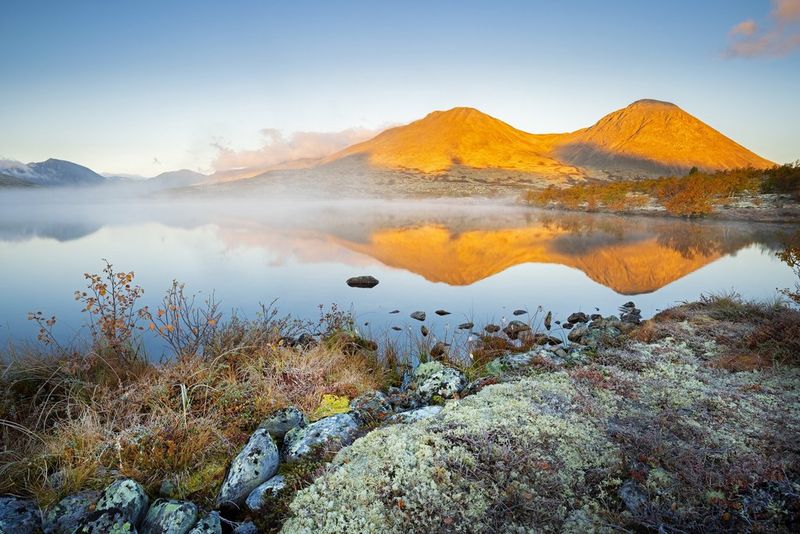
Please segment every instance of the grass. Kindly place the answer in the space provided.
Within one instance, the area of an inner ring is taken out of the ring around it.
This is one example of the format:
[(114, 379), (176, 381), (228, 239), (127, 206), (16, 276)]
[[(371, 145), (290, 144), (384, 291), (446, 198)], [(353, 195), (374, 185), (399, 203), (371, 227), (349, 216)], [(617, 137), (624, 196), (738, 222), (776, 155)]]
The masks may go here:
[(724, 205), (739, 197), (759, 193), (791, 195), (795, 200), (800, 200), (800, 161), (767, 169), (735, 169), (711, 173), (694, 171), (685, 176), (674, 176), (651, 179), (627, 180), (579, 185), (563, 189), (552, 187), (538, 191), (529, 191), (523, 196), (526, 202), (542, 207), (557, 206), (569, 209), (629, 211), (646, 206), (652, 201), (661, 206), (671, 215), (690, 217), (701, 217), (714, 212), (717, 207)]

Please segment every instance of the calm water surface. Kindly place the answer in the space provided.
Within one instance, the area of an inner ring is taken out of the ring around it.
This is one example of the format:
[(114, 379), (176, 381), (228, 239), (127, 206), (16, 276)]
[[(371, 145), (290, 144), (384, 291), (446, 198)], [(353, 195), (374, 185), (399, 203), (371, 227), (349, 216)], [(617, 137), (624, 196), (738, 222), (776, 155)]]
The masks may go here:
[[(798, 238), (798, 226), (718, 222), (696, 223), (666, 219), (554, 213), (507, 205), (462, 201), (388, 202), (369, 201), (309, 202), (236, 201), (199, 204), (171, 201), (82, 203), (52, 198), (45, 202), (0, 200), (0, 344), (35, 339), (36, 327), (25, 319), (30, 310), (58, 316), (56, 334), (66, 342), (79, 335), (84, 321), (72, 292), (83, 287), (83, 272), (100, 272), (103, 257), (122, 270), (133, 270), (146, 292), (143, 304), (154, 305), (174, 278), (184, 282), (190, 292), (215, 292), (225, 310), (253, 317), (259, 305), (276, 299), (281, 311), (312, 320), (318, 316), (318, 305), (335, 303), (356, 313), (360, 327), (373, 334), (402, 335), (389, 327), (420, 328), (407, 314), (419, 309), (428, 312), (427, 324), (438, 336), (452, 335), (455, 325), (468, 320), (478, 323), (509, 321), (516, 308), (552, 310), (557, 320), (574, 311), (613, 313), (620, 304), (633, 299), (646, 316), (681, 301), (696, 299), (703, 293), (736, 291), (746, 297), (769, 298), (794, 283), (791, 271), (774, 256), (785, 241)], [(381, 281), (375, 289), (352, 289), (344, 284), (348, 277), (369, 273)], [(163, 348), (154, 340), (146, 340), (151, 357), (159, 356)], [(442, 318), (432, 313), (442, 307), (453, 314)]]

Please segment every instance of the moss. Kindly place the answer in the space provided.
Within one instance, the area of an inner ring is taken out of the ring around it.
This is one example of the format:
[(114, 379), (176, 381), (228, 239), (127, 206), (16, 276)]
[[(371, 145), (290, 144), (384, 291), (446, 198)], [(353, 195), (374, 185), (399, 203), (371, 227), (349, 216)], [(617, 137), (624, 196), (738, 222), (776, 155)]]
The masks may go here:
[(342, 413), (347, 413), (350, 409), (350, 400), (348, 397), (344, 396), (329, 394), (325, 394), (317, 408), (312, 413), (309, 417), (309, 420), (313, 422), (323, 418)]

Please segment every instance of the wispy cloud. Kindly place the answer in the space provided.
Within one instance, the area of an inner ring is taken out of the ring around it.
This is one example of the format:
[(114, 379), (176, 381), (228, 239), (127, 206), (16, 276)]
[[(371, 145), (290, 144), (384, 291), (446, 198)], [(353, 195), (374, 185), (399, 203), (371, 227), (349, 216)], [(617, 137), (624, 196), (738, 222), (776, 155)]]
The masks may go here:
[(729, 31), (729, 42), (724, 55), (729, 58), (740, 57), (750, 58), (757, 57), (774, 57), (785, 56), (800, 47), (800, 0), (772, 0), (773, 7), (763, 28), (751, 19), (740, 22)]
[(310, 158), (314, 159), (324, 157), (355, 143), (363, 141), (376, 135), (379, 131), (362, 128), (352, 128), (337, 132), (295, 132), (287, 136), (279, 130), (273, 129), (265, 129), (261, 130), (263, 141), (262, 146), (254, 150), (237, 150), (222, 143), (215, 143), (214, 146), (218, 152), (212, 163), (212, 167), (217, 171), (245, 168), (264, 168), (291, 161)]

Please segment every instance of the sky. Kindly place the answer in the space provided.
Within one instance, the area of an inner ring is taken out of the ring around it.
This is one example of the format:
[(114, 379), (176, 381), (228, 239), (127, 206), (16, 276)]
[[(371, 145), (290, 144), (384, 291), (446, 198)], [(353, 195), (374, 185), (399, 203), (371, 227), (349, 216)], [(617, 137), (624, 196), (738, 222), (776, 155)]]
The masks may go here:
[(179, 167), (203, 171), (272, 162), (285, 158), (311, 157), (369, 136), (387, 126), (409, 122), (437, 109), (472, 106), (528, 132), (568, 132), (594, 123), (604, 115), (642, 97), (672, 101), (751, 150), (776, 162), (800, 159), (800, 0), (642, 1), (638, 0), (578, 1), (335, 1), (187, 0), (91, 0), (59, 1), (4, 0), (0, 14), (0, 157), (29, 162), (53, 157), (82, 163), (97, 171), (150, 176)]

